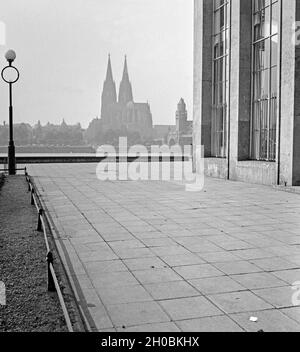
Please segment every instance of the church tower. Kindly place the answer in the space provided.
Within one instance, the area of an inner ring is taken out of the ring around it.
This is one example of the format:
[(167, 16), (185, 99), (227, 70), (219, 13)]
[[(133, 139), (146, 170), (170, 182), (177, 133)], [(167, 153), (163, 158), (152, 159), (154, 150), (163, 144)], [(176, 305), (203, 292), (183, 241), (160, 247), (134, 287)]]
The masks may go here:
[(119, 95), (118, 102), (123, 105), (125, 105), (129, 102), (131, 102), (133, 101), (133, 97), (132, 88), (129, 78), (127, 63), (127, 59), (125, 55), (125, 60), (123, 74), (122, 80), (120, 84)]
[(176, 123), (177, 131), (179, 134), (183, 132), (186, 128), (187, 122), (187, 114), (186, 105), (183, 99), (184, 98), (181, 98), (177, 106), (176, 117)]
[(101, 118), (102, 118), (104, 122), (109, 122), (110, 118), (111, 108), (115, 103), (116, 105), (117, 99), (116, 86), (113, 77), (111, 63), (110, 55), (109, 55), (106, 79), (104, 83), (102, 95), (101, 112)]

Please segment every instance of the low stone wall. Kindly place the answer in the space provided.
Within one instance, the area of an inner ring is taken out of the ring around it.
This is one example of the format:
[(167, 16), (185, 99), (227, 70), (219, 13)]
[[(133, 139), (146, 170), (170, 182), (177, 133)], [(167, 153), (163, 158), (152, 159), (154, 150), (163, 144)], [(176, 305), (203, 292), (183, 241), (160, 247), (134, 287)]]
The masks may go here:
[(236, 175), (235, 180), (245, 182), (257, 184), (270, 185), (277, 185), (276, 168), (276, 163), (272, 162), (250, 161), (239, 161), (235, 171)]
[(205, 158), (205, 175), (209, 177), (225, 179), (227, 179), (228, 175), (228, 163), (227, 159), (215, 158)]
[[(268, 162), (254, 161), (248, 160), (250, 161), (239, 161), (234, 169), (231, 169), (230, 180), (256, 184), (271, 185), (277, 185), (276, 168), (276, 163), (272, 162)], [(212, 158), (205, 158), (205, 175), (209, 177), (224, 179), (228, 178), (228, 159)]]

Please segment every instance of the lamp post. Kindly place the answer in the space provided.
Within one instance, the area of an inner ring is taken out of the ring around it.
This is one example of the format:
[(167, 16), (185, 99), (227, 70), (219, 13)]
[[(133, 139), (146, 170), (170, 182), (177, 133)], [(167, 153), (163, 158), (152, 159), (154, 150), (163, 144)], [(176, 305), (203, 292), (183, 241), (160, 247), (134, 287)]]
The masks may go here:
[(13, 50), (9, 50), (5, 55), (6, 60), (8, 61), (8, 65), (2, 70), (1, 74), (2, 78), (5, 82), (9, 84), (9, 135), (8, 158), (8, 167), (9, 175), (16, 175), (16, 168), (15, 147), (13, 137), (13, 114), (12, 91), (12, 85), (18, 81), (20, 75), (18, 69), (12, 65), (12, 64), (16, 58), (16, 54)]

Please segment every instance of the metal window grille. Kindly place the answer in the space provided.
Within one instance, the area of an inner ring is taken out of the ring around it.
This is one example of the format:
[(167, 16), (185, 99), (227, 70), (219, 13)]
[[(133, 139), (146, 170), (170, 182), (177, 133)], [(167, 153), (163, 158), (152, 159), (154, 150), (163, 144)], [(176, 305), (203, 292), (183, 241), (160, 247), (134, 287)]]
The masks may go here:
[(229, 74), (229, 56), (230, 24), (230, 0), (214, 0), (213, 29), (213, 85), (212, 118), (212, 128), (211, 132), (212, 136), (212, 156), (216, 157), (225, 158), (227, 155), (228, 112)]
[(278, 78), (279, 19), (279, 0), (252, 0), (253, 29), (252, 56), (252, 109), (251, 130), (250, 155), (252, 159), (264, 161), (276, 161), (277, 113), (278, 89), (277, 84)]

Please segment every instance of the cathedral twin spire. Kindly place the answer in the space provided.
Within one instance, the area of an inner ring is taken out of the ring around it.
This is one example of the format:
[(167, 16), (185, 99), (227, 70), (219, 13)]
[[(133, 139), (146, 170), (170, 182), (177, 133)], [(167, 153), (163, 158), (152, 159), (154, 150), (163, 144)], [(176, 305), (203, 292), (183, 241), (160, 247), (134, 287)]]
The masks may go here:
[(126, 104), (129, 102), (133, 101), (133, 97), (132, 88), (129, 78), (127, 63), (127, 58), (125, 55), (125, 58), (123, 74), (122, 80), (120, 84), (119, 95), (119, 100), (118, 98), (119, 103)]
[(111, 60), (110, 55), (109, 53), (108, 64), (106, 77), (106, 81), (113, 81), (113, 76), (112, 71)]
[(128, 131), (139, 132), (142, 137), (150, 138), (152, 135), (152, 116), (149, 104), (147, 103), (134, 103), (133, 100), (132, 86), (129, 78), (127, 60), (125, 55), (123, 74), (119, 89), (118, 96), (117, 95), (116, 85), (114, 81), (110, 56), (109, 54), (106, 76), (102, 93), (101, 116), (102, 127), (104, 132), (110, 130), (117, 131), (123, 130), (125, 127)]
[(110, 110), (111, 105), (115, 104), (117, 101), (116, 86), (113, 77), (111, 63), (110, 55), (109, 55), (106, 79), (104, 83), (102, 95), (101, 113), (101, 117), (107, 118)]
[[(101, 116), (105, 116), (106, 109), (111, 105), (116, 103), (117, 101), (116, 85), (113, 79), (111, 59), (109, 54), (108, 62), (106, 78), (104, 85), (102, 96), (102, 101)], [(119, 90), (118, 101), (121, 104), (125, 105), (129, 102), (133, 101), (133, 97), (132, 88), (129, 78), (127, 62), (127, 58), (125, 55), (125, 60), (124, 64), (123, 75)]]

